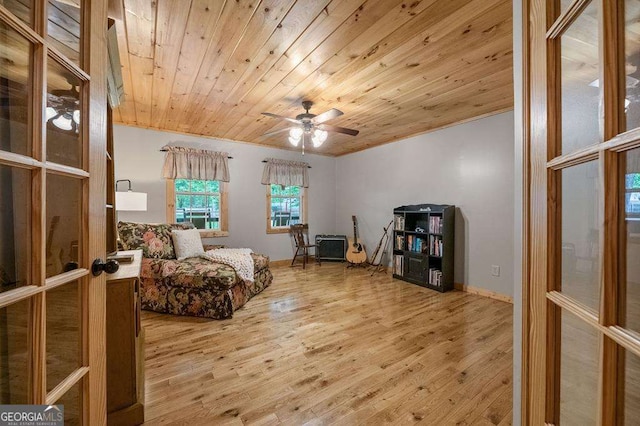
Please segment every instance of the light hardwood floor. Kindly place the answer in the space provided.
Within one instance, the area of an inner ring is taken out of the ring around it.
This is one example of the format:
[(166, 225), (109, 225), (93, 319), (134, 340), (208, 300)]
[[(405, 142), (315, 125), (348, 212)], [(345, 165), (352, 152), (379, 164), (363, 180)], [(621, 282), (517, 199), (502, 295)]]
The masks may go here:
[(323, 263), (306, 269), (283, 267), (274, 269), (274, 284), (234, 314), (234, 319), (220, 321), (180, 317), (144, 312), (142, 321), (146, 331), (146, 424), (380, 424), (384, 423), (437, 425), (448, 424), (512, 424), (512, 304), (457, 291), (441, 294), (378, 273), (372, 278), (365, 269), (346, 269), (344, 264)]

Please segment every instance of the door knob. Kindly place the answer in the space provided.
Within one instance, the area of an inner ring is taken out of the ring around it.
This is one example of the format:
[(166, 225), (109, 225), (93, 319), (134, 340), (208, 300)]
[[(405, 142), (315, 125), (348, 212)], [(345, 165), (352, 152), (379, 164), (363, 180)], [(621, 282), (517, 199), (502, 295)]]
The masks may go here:
[(91, 271), (94, 276), (98, 276), (104, 271), (109, 274), (116, 273), (119, 269), (119, 264), (116, 260), (112, 259), (105, 262), (99, 258), (94, 260), (92, 264)]

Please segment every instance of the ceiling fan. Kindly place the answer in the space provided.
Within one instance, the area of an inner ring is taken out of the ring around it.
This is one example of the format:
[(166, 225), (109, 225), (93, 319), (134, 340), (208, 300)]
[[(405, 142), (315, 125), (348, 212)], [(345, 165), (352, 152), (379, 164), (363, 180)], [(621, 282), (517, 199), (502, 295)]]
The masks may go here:
[(303, 101), (302, 106), (307, 112), (298, 115), (294, 118), (287, 117), (267, 112), (261, 114), (274, 118), (287, 121), (294, 124), (287, 128), (265, 133), (263, 136), (270, 136), (287, 131), (289, 132), (289, 142), (294, 146), (298, 146), (302, 140), (302, 151), (304, 155), (305, 140), (310, 140), (315, 148), (320, 147), (327, 138), (329, 132), (341, 133), (353, 136), (358, 135), (359, 131), (352, 129), (322, 123), (343, 115), (343, 111), (333, 108), (321, 114), (317, 115), (308, 112), (314, 103), (310, 101)]

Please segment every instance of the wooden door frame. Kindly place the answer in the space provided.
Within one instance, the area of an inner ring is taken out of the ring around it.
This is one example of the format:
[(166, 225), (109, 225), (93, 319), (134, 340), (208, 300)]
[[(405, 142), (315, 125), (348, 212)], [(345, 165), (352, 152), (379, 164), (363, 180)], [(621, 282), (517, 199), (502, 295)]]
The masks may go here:
[[(521, 424), (543, 424), (558, 418), (558, 392), (553, 381), (557, 360), (550, 349), (558, 337), (548, 321), (549, 309), (557, 306), (578, 316), (598, 332), (600, 341), (599, 394), (599, 423), (614, 424), (619, 414), (620, 384), (617, 376), (620, 372), (622, 348), (640, 355), (640, 341), (617, 325), (619, 282), (624, 283), (624, 225), (619, 207), (620, 179), (621, 168), (618, 163), (624, 150), (639, 147), (640, 129), (625, 132), (623, 100), (625, 96), (624, 69), (624, 31), (623, 0), (611, 1), (592, 0), (600, 4), (600, 76), (604, 114), (601, 118), (602, 142), (577, 153), (553, 160), (559, 153), (557, 143), (547, 138), (548, 130), (559, 124), (549, 106), (558, 92), (548, 80), (549, 68), (557, 69), (557, 41), (551, 40), (586, 7), (590, 0), (574, 0), (563, 22), (554, 22), (557, 14), (547, 0), (522, 0), (523, 36), (522, 44), (523, 56), (523, 112), (522, 123), (523, 145), (523, 192), (522, 323)], [(548, 259), (559, 259), (558, 243), (548, 235), (556, 235), (555, 218), (549, 218), (549, 206), (555, 210), (553, 192), (558, 190), (554, 171), (587, 160), (597, 160), (600, 167), (601, 209), (603, 213), (600, 252), (602, 267), (600, 275), (601, 290), (599, 316), (592, 316), (560, 292), (553, 291), (557, 276)], [(602, 173), (606, 170), (617, 173)]]
[(522, 30), (521, 48), (522, 52), (522, 75), (521, 102), (522, 113), (521, 122), (521, 133), (522, 137), (521, 144), (522, 156), (521, 160), (522, 174), (522, 194), (521, 217), (522, 222), (521, 263), (521, 337), (520, 404), (521, 408), (520, 421), (522, 425), (528, 424), (529, 412), (529, 349), (530, 345), (529, 326), (529, 293), (530, 263), (529, 259), (530, 247), (530, 187), (531, 183), (530, 158), (531, 113), (530, 102), (531, 79), (530, 58), (530, 0), (521, 0), (522, 6), (521, 16)]
[[(84, 243), (78, 259), (84, 267), (92, 264), (93, 259), (105, 257), (106, 144), (107, 130), (106, 114), (107, 104), (106, 71), (107, 67), (106, 27), (107, 23), (107, 0), (85, 0), (82, 5), (81, 30), (81, 64), (76, 64), (65, 58), (57, 49), (53, 48), (43, 35), (47, 26), (46, 1), (34, 1), (31, 27), (20, 20), (8, 9), (0, 4), (0, 17), (35, 47), (30, 53), (31, 62), (29, 89), (32, 93), (28, 136), (32, 141), (32, 152), (26, 155), (4, 151), (0, 152), (3, 164), (19, 166), (30, 171), (32, 180), (31, 243), (31, 276), (27, 285), (3, 294), (1, 306), (8, 306), (22, 300), (30, 300), (29, 348), (30, 384), (29, 403), (46, 404), (54, 402), (79, 382), (82, 387), (83, 403), (82, 424), (106, 425), (106, 279), (104, 275), (94, 277), (83, 268), (46, 279), (45, 243), (46, 215), (42, 206), (46, 206), (46, 172), (51, 171), (84, 179), (82, 183), (83, 201), (80, 234)], [(85, 82), (81, 87), (82, 140), (84, 144), (82, 166), (72, 167), (46, 162), (46, 127), (44, 120), (46, 104), (46, 76), (48, 63), (51, 59), (60, 64), (69, 72)], [(57, 286), (71, 283), (74, 279), (83, 281), (85, 289), (81, 291), (82, 305), (81, 337), (84, 349), (81, 354), (82, 366), (47, 393), (46, 372), (46, 311), (45, 292)]]
[[(88, 25), (83, 25), (84, 36), (87, 42), (83, 43), (85, 67), (91, 77), (90, 91), (87, 104), (89, 121), (88, 125), (89, 167), (90, 178), (88, 190), (91, 197), (85, 197), (89, 201), (88, 210), (88, 221), (85, 225), (89, 236), (89, 244), (86, 253), (88, 264), (97, 258), (104, 259), (106, 254), (106, 211), (105, 207), (107, 186), (107, 84), (106, 71), (108, 67), (107, 40), (107, 0), (84, 1), (84, 18)], [(106, 384), (106, 278), (104, 273), (97, 277), (89, 276), (89, 280), (87, 305), (93, 308), (88, 314), (87, 338), (89, 365), (88, 380), (85, 381), (85, 398), (88, 398), (88, 415), (84, 416), (89, 425), (106, 425), (107, 419)]]

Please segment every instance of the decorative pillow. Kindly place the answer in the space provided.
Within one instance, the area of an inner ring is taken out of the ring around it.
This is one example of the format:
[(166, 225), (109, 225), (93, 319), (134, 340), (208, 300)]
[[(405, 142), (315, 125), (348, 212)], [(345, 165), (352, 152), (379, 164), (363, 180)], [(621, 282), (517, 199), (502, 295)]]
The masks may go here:
[(179, 260), (183, 260), (188, 258), (201, 256), (205, 253), (199, 231), (196, 229), (190, 229), (188, 230), (172, 230), (171, 233), (177, 258)]
[(130, 222), (118, 222), (118, 232), (123, 250), (133, 250), (142, 249), (144, 258), (169, 259), (175, 259), (175, 253), (171, 238), (171, 226), (166, 224), (150, 224)]

